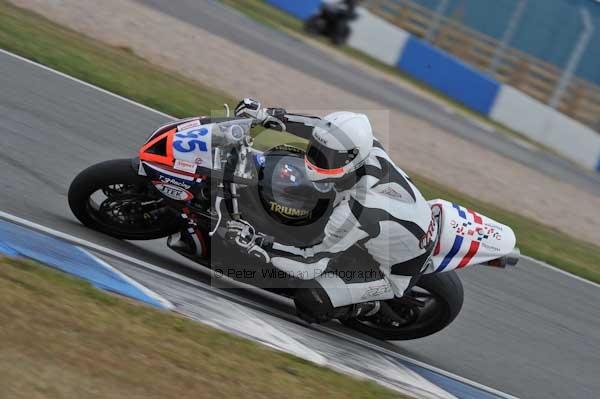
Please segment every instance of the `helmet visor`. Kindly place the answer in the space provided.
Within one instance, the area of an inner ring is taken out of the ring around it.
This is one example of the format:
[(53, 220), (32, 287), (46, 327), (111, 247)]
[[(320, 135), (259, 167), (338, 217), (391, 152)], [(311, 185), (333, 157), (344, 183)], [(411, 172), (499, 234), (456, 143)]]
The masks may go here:
[(330, 171), (337, 174), (339, 170), (349, 164), (355, 157), (358, 152), (358, 149), (344, 150), (336, 150), (329, 148), (322, 144), (312, 139), (307, 149), (306, 158), (307, 162), (316, 169), (321, 170)]

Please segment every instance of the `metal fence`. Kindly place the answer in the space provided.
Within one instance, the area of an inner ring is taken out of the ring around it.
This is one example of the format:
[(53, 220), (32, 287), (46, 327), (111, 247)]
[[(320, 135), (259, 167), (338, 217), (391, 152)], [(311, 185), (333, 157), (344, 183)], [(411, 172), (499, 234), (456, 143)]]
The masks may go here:
[[(486, 35), (465, 26), (458, 21), (442, 15), (441, 10), (432, 10), (408, 0), (370, 0), (365, 4), (371, 12), (413, 34), (430, 42), (440, 48), (487, 73), (491, 76), (526, 93), (544, 103), (549, 104), (554, 100), (552, 105), (562, 112), (597, 130), (600, 130), (600, 87), (591, 82), (572, 76), (553, 65), (516, 49), (507, 46), (510, 36), (510, 32), (501, 40)], [(519, 18), (518, 9), (513, 18)], [(439, 6), (445, 5), (443, 0)], [(582, 42), (579, 47), (586, 44)]]

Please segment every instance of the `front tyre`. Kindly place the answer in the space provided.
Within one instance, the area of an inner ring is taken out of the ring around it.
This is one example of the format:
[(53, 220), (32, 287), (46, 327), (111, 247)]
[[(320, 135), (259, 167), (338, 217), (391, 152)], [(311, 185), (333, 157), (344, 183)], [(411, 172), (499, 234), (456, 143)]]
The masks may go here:
[(179, 220), (175, 212), (167, 206), (166, 202), (152, 186), (147, 179), (137, 174), (130, 159), (118, 159), (103, 162), (89, 167), (77, 175), (69, 187), (68, 198), (69, 205), (74, 215), (86, 226), (114, 237), (122, 239), (135, 240), (149, 240), (165, 237), (179, 230)]
[(416, 301), (397, 299), (385, 301), (396, 313), (403, 316), (407, 322), (400, 324), (391, 323), (387, 320), (379, 318), (377, 314), (371, 318), (362, 320), (358, 319), (349, 319), (340, 321), (345, 325), (375, 338), (392, 341), (397, 340), (410, 340), (424, 337), (435, 333), (447, 327), (459, 314), (463, 304), (464, 293), (462, 284), (455, 271), (423, 275), (413, 289), (407, 296), (424, 304), (424, 306), (415, 305)]

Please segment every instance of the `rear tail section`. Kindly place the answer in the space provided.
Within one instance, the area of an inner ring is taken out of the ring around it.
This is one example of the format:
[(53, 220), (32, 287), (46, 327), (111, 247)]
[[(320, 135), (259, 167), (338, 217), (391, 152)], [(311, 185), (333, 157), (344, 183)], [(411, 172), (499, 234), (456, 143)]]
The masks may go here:
[(440, 199), (428, 201), (439, 226), (439, 237), (432, 256), (433, 263), (431, 272), (440, 272), (463, 268), (471, 265), (480, 264), (499, 267), (511, 266), (516, 264), (519, 258), (519, 250), (515, 247), (516, 241), (515, 234), (511, 228), (483, 215), (459, 205)]

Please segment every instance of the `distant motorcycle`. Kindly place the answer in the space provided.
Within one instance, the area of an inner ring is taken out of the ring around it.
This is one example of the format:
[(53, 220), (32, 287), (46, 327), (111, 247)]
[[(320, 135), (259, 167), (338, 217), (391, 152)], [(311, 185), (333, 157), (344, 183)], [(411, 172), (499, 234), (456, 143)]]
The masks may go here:
[(356, 7), (358, 1), (354, 0), (345, 0), (332, 3), (324, 3), (320, 8), (318, 13), (310, 17), (305, 23), (305, 30), (310, 33), (317, 35), (322, 35), (327, 37), (336, 45), (342, 45), (347, 41), (351, 33), (349, 22), (357, 18)]
[[(305, 175), (303, 150), (282, 145), (263, 152), (254, 148), (250, 131), (257, 123), (254, 119), (197, 117), (170, 122), (154, 131), (140, 149), (138, 158), (106, 161), (89, 167), (77, 175), (69, 188), (68, 201), (73, 214), (86, 226), (120, 239), (147, 240), (168, 237), (167, 244), (171, 249), (203, 266), (216, 271), (244, 264), (244, 270), (266, 270), (261, 279), (274, 282), (271, 289), (260, 282), (261, 287), (293, 299), (300, 280), (281, 275), (280, 271), (261, 261), (265, 253), (256, 243), (261, 237), (260, 231), (290, 245), (311, 245), (305, 238), (320, 239), (332, 205), (334, 193), (321, 191)], [(514, 234), (511, 228), (461, 206), (442, 200), (433, 200), (429, 202), (439, 230), (434, 252), (413, 287), (401, 298), (390, 299), (385, 302), (403, 319), (402, 324), (379, 316), (346, 318), (340, 321), (347, 326), (377, 338), (387, 340), (406, 340), (427, 336), (443, 329), (457, 317), (463, 304), (463, 288), (455, 270), (476, 264), (503, 267), (516, 264), (518, 257)], [(233, 220), (256, 227), (251, 238), (233, 245), (227, 224)], [(244, 281), (244, 272), (234, 272), (230, 277)]]

